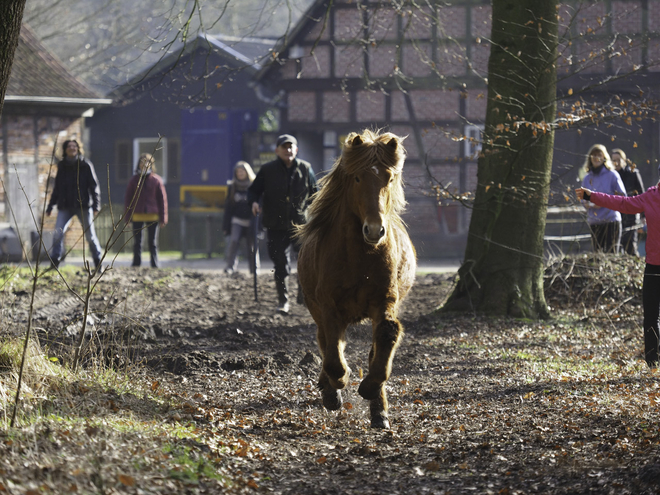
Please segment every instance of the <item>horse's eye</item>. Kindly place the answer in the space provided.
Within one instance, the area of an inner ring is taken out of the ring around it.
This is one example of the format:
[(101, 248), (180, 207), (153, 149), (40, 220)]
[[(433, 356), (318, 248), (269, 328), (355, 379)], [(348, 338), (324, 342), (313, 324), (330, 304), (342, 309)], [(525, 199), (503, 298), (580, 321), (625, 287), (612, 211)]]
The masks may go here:
[(359, 183), (360, 181), (360, 179), (357, 175), (355, 178), (356, 183)]

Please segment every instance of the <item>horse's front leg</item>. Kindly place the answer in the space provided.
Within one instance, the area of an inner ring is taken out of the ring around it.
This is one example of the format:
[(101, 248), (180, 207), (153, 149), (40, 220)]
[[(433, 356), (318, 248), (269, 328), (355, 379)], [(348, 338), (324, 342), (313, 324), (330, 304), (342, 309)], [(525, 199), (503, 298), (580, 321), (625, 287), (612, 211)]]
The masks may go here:
[(399, 344), (403, 334), (403, 328), (397, 319), (383, 319), (375, 325), (373, 332), (373, 340), (369, 358), (369, 369), (368, 373), (359, 386), (358, 393), (364, 398), (371, 401), (385, 396), (384, 385), (390, 376), (392, 363), (396, 349)]
[(333, 320), (327, 320), (318, 325), (317, 339), (322, 357), (322, 368), (319, 380), (319, 387), (322, 392), (324, 407), (330, 410), (336, 410), (340, 408), (342, 404), (341, 391), (348, 383), (350, 375), (350, 370), (347, 365), (344, 356), (346, 325)]

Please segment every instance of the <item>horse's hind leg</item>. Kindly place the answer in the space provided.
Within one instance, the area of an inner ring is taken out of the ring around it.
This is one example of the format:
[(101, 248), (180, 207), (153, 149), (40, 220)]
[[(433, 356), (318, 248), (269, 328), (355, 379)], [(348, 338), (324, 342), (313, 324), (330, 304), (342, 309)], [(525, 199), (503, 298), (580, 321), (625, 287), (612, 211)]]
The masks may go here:
[(388, 412), (388, 404), (387, 397), (384, 385), (383, 385), (377, 398), (370, 400), (370, 407), (371, 427), (374, 428), (389, 429), (390, 425), (387, 410)]
[(368, 400), (373, 400), (378, 398), (385, 383), (390, 376), (392, 363), (395, 351), (401, 339), (403, 332), (402, 325), (396, 320), (386, 319), (379, 322), (374, 330), (373, 341), (369, 359), (369, 371), (367, 375), (361, 383), (358, 389), (358, 393), (364, 398)]

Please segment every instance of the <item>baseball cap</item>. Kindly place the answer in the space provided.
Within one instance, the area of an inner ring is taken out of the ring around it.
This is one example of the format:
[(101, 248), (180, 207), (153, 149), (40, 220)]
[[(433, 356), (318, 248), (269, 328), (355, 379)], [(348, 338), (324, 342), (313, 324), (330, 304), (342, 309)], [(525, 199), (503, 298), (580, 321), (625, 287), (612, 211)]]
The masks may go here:
[(276, 142), (276, 146), (278, 147), (286, 143), (292, 143), (292, 144), (297, 146), (297, 139), (291, 135), (287, 134), (284, 134), (279, 136)]

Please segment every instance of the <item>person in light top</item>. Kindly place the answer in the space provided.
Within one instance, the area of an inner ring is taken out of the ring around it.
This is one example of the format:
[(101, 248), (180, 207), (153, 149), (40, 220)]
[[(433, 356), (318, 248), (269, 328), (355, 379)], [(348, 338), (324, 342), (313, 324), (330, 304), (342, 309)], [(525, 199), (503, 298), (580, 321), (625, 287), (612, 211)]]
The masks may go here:
[[(607, 150), (603, 145), (595, 144), (589, 149), (584, 165), (586, 173), (582, 181), (582, 187), (591, 190), (611, 194), (626, 196), (625, 188), (619, 174), (613, 170), (613, 166)], [(596, 252), (618, 253), (620, 251), (621, 227), (621, 214), (617, 211), (593, 205), (586, 202), (587, 212), (587, 220), (591, 233), (593, 249)]]

